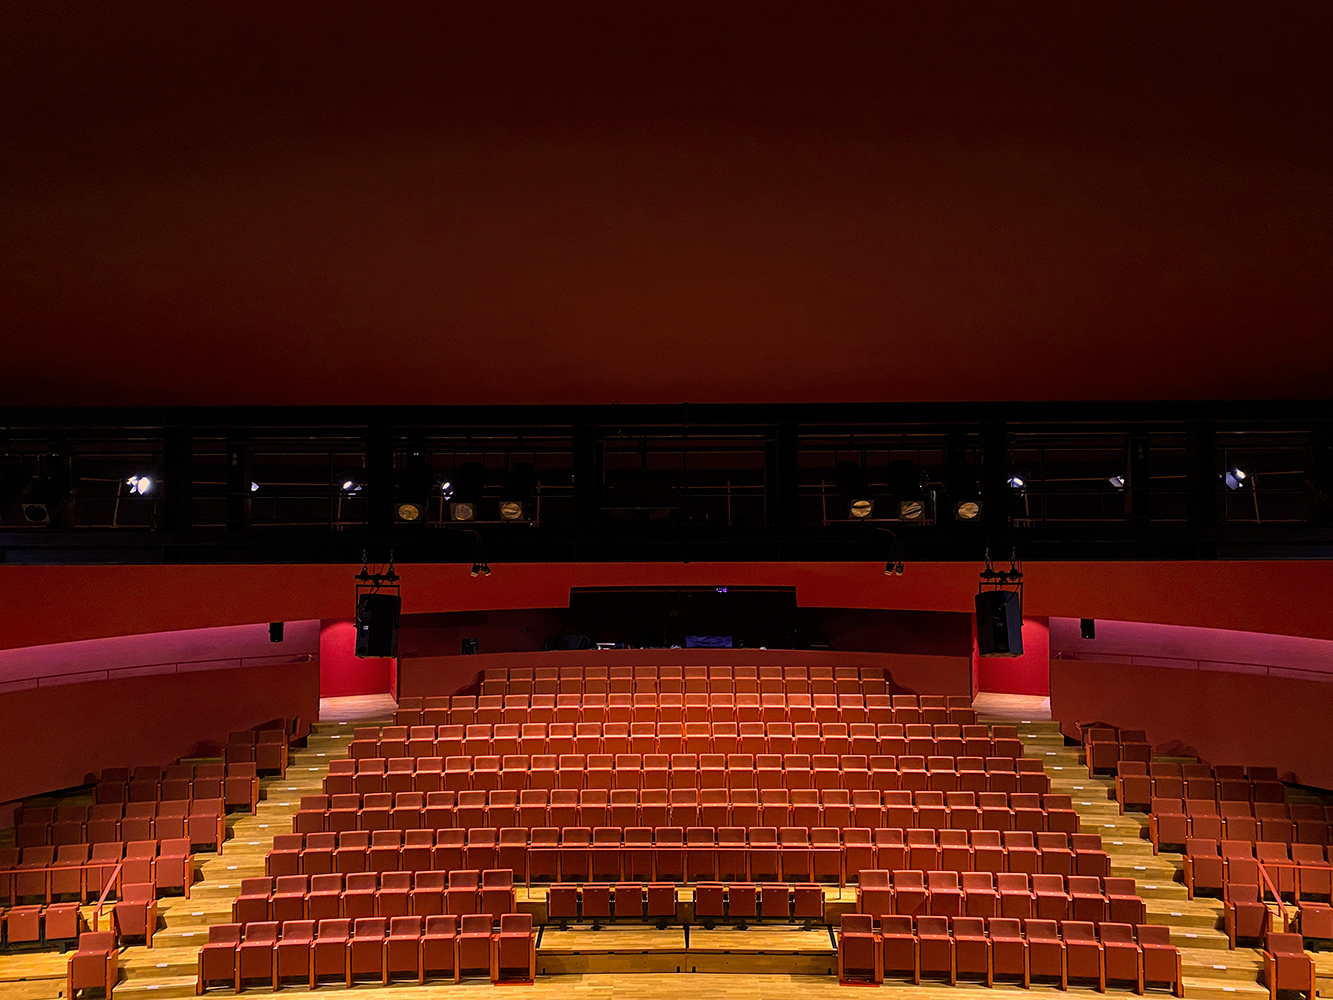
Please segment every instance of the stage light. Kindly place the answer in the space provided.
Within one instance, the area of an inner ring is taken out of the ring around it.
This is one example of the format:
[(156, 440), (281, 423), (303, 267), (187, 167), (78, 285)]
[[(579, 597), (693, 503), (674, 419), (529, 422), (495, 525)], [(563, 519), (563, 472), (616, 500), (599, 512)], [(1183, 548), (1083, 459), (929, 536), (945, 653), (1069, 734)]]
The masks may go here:
[(1015, 474), (1008, 479), (1008, 484), (1011, 488), (1018, 489), (1023, 489), (1026, 484), (1026, 480), (1020, 475)]
[(50, 524), (59, 510), (65, 505), (73, 490), (75, 479), (71, 458), (53, 453), (42, 457), (39, 466), (39, 474), (22, 497), (22, 512), (26, 522), (38, 524)]
[(866, 484), (864, 470), (858, 462), (838, 462), (835, 468), (834, 476), (840, 494), (847, 506), (847, 517), (856, 520), (865, 520), (873, 515), (874, 501)]
[(968, 521), (977, 519), (981, 512), (981, 501), (967, 500), (956, 503), (954, 509), (955, 520)]
[(1233, 490), (1239, 489), (1244, 483), (1244, 481), (1247, 477), (1247, 473), (1238, 467), (1233, 467), (1224, 474), (1224, 480), (1228, 489)]
[(399, 503), (396, 507), (396, 515), (399, 520), (405, 522), (416, 522), (420, 520), (422, 516), (422, 508), (415, 503), (405, 502)]
[(885, 564), (884, 574), (887, 576), (892, 575), (902, 576), (904, 572), (904, 564), (900, 561), (890, 561)]
[(256, 482), (251, 482), (250, 487), (251, 492), (255, 492), (259, 490), (259, 484)]
[(451, 497), (453, 492), (453, 483), (447, 478), (442, 478), (439, 483), (440, 488), (443, 496), (447, 499)]
[(461, 465), (448, 481), (452, 483), (451, 500), (449, 510), (451, 520), (463, 522), (477, 520), (483, 496), (485, 483), (485, 468), (481, 463), (469, 462)]
[(491, 571), (487, 563), (483, 561), (481, 562), (474, 562), (470, 571), (470, 576), (474, 577), (490, 577)]
[(913, 500), (904, 500), (899, 502), (898, 512), (899, 520), (911, 522), (919, 522), (924, 520), (926, 515), (926, 505), (924, 499), (915, 499)]
[(459, 521), (470, 521), (475, 519), (476, 515), (476, 508), (473, 503), (465, 502), (454, 502), (449, 504), (450, 516), (452, 520)]
[(130, 476), (125, 483), (130, 487), (130, 494), (146, 495), (153, 489), (154, 483), (153, 479), (146, 475), (136, 474)]
[(716, 588), (716, 593), (724, 594), (728, 592), (728, 588), (725, 586)]
[(343, 493), (350, 497), (355, 495), (362, 490), (361, 484), (356, 480), (352, 478), (346, 478), (341, 482), (340, 487)]
[(502, 520), (509, 521), (519, 521), (524, 520), (534, 493), (535, 477), (535, 466), (530, 463), (512, 463), (500, 493), (499, 513)]
[(1116, 475), (1109, 478), (1108, 482), (1114, 487), (1118, 489), (1124, 488), (1126, 481), (1125, 475)]

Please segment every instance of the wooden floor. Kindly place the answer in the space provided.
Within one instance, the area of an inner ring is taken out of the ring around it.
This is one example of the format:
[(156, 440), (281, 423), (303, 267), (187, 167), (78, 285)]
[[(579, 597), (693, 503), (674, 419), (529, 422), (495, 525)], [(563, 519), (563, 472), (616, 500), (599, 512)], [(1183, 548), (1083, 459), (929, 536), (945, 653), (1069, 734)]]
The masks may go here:
[(990, 722), (1010, 722), (1045, 721), (1051, 719), (1050, 697), (1046, 696), (1034, 696), (983, 692), (976, 695), (973, 702), (974, 708)]
[(398, 705), (391, 695), (384, 694), (320, 698), (319, 721), (324, 722), (355, 722), (392, 717)]

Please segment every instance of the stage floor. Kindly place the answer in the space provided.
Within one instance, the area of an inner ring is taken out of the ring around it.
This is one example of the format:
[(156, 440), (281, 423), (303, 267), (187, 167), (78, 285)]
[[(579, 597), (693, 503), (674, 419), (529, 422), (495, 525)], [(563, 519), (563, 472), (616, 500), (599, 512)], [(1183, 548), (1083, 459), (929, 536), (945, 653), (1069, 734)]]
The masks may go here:
[(537, 959), (538, 974), (555, 975), (602, 973), (724, 973), (747, 972), (783, 975), (836, 975), (836, 945), (828, 927), (820, 924), (807, 931), (799, 925), (762, 925), (740, 930), (733, 927), (704, 928), (675, 926), (660, 930), (643, 926), (608, 926), (596, 931), (585, 925), (562, 930), (554, 926), (544, 927), (538, 940)]

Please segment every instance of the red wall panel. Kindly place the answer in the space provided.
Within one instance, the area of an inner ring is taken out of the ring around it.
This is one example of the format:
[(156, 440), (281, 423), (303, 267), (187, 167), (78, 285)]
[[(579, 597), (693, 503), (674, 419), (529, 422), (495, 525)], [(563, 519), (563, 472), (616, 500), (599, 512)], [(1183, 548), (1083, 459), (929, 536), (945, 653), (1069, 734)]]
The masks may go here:
[(728, 650), (645, 649), (641, 650), (595, 650), (404, 658), (399, 661), (400, 696), (444, 695), (457, 693), (478, 682), (484, 669), (570, 665), (620, 666), (625, 665), (760, 665), (879, 666), (889, 671), (894, 693), (929, 693), (970, 695), (970, 662), (968, 656), (942, 656), (854, 652), (734, 649)]
[(230, 731), (243, 729), (280, 716), (298, 715), (313, 720), (319, 712), (319, 664), (310, 661), (280, 665), (179, 673), (16, 691), (0, 698), (0, 802), (81, 784), (105, 767), (166, 764), (186, 754), (200, 741), (225, 741)]
[(333, 697), (390, 693), (394, 683), (394, 660), (390, 658), (356, 658), (355, 653), (355, 625), (354, 620), (322, 621), (320, 633), (320, 696)]
[(1288, 779), (1319, 787), (1333, 788), (1333, 743), (1328, 736), (1329, 719), (1333, 719), (1333, 684), (1233, 673), (1055, 659), (1051, 663), (1051, 712), (1067, 735), (1076, 735), (1078, 721), (1097, 721), (1146, 730), (1148, 740), (1157, 747), (1177, 740), (1211, 763), (1276, 766)]
[(1023, 654), (1018, 657), (981, 657), (974, 644), (973, 654), (979, 691), (1014, 694), (1046, 696), (1050, 693), (1049, 675), (1050, 653), (1048, 619), (1024, 617), (1022, 621)]
[[(352, 611), (352, 577), (358, 566), (298, 565), (270, 566), (0, 566), (0, 588), (7, 595), (0, 628), (0, 647), (14, 647), (104, 636), (281, 620), (342, 619)], [(884, 577), (881, 563), (495, 564), (490, 578), (470, 578), (466, 564), (401, 566), (405, 614), (447, 611), (565, 607), (571, 586), (795, 586), (800, 606), (972, 612), (978, 566), (965, 563), (913, 563), (904, 577)], [(1327, 613), (1327, 595), (1333, 591), (1333, 561), (1248, 562), (1240, 573), (1232, 563), (1202, 562), (1026, 563), (1025, 610), (1031, 616), (1085, 617), (1226, 628), (1333, 639), (1333, 617)]]

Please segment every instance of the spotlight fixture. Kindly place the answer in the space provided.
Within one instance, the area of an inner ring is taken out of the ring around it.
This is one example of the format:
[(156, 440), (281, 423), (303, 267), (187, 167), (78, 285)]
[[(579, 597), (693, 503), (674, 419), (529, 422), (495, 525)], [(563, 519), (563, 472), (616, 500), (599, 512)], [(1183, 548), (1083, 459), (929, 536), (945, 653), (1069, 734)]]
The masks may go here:
[(874, 501), (866, 484), (863, 467), (857, 462), (839, 462), (835, 469), (835, 477), (840, 494), (847, 505), (847, 517), (856, 520), (865, 520), (873, 515)]
[(1247, 477), (1247, 473), (1238, 467), (1231, 467), (1223, 476), (1226, 485), (1229, 490), (1235, 490), (1240, 488)]
[(479, 507), (483, 497), (485, 477), (485, 469), (481, 463), (469, 462), (462, 465), (452, 479), (452, 490), (449, 514), (452, 521), (472, 521), (478, 519)]
[(436, 483), (436, 477), (431, 465), (431, 460), (422, 443), (410, 447), (396, 476), (394, 509), (396, 521), (402, 524), (420, 525), (425, 523), (432, 490)]
[(251, 481), (250, 488), (251, 492), (257, 492), (259, 489), (259, 483)]
[(885, 564), (884, 574), (887, 576), (892, 575), (902, 576), (904, 572), (904, 566), (902, 562), (891, 560)]
[(341, 481), (340, 488), (343, 493), (348, 496), (353, 496), (362, 491), (362, 485), (356, 480), (350, 477)]
[(150, 476), (135, 473), (126, 480), (126, 484), (130, 487), (129, 493), (139, 495), (146, 495), (151, 492), (154, 486), (154, 481)]
[(535, 475), (535, 467), (530, 463), (512, 463), (500, 495), (499, 512), (501, 520), (510, 521), (524, 521), (534, 491)]
[(910, 522), (920, 522), (925, 520), (926, 514), (926, 504), (924, 499), (915, 499), (911, 500), (900, 500), (898, 507), (899, 520)]
[(980, 517), (982, 506), (980, 500), (965, 500), (956, 503), (954, 507), (954, 515), (956, 520), (963, 521), (973, 521)]
[(410, 502), (398, 503), (395, 509), (398, 520), (405, 522), (412, 523), (421, 520), (423, 513), (422, 509), (419, 505)]
[(68, 457), (52, 453), (42, 457), (37, 478), (28, 487), (21, 501), (22, 512), (26, 522), (38, 524), (50, 524), (58, 511), (70, 496), (74, 480), (73, 471)]
[(488, 577), (492, 574), (487, 562), (473, 562), (470, 572), (470, 576), (474, 577)]
[(1009, 478), (1007, 482), (1010, 487), (1014, 489), (1023, 489), (1026, 485), (1026, 479), (1020, 474), (1014, 474)]
[(439, 487), (443, 496), (447, 499), (453, 496), (453, 485), (448, 477), (441, 477), (439, 481)]
[(1126, 483), (1126, 478), (1122, 475), (1115, 475), (1108, 478), (1110, 485), (1117, 489), (1123, 489)]

